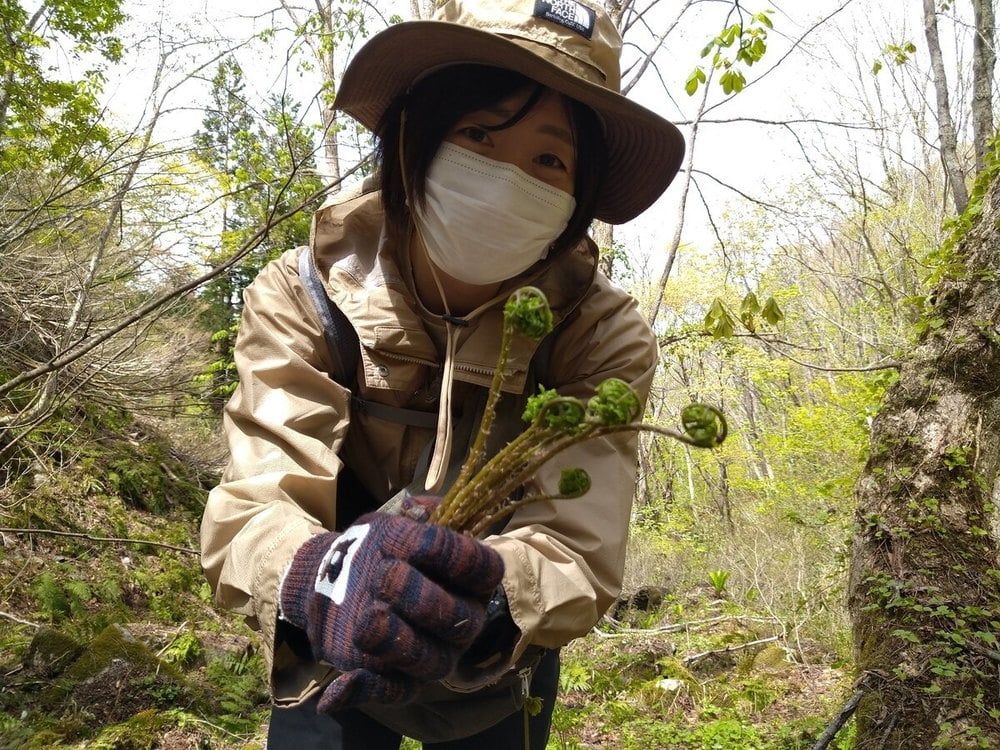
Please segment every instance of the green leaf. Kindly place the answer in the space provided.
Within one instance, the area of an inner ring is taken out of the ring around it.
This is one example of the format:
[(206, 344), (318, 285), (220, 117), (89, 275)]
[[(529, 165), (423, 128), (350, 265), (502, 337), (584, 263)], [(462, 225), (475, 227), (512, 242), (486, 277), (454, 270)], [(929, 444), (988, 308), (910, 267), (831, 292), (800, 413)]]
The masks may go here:
[(541, 713), (544, 703), (543, 699), (541, 697), (529, 695), (525, 700), (525, 709), (530, 716), (536, 716)]
[(741, 314), (746, 314), (755, 315), (762, 310), (757, 297), (754, 292), (749, 292), (744, 298), (741, 303)]
[(589, 475), (583, 468), (566, 468), (561, 471), (558, 487), (559, 494), (567, 498), (571, 498), (578, 497), (588, 492), (591, 487), (591, 480)]
[(704, 325), (705, 329), (711, 333), (715, 339), (732, 336), (734, 332), (734, 322), (720, 299), (716, 297), (706, 314)]
[(762, 308), (761, 315), (770, 325), (775, 326), (785, 317), (777, 302), (773, 297), (769, 297)]
[(684, 407), (681, 413), (681, 423), (687, 437), (693, 441), (699, 447), (714, 447), (722, 443), (727, 433), (727, 426), (725, 418), (719, 410), (706, 404), (694, 403)]
[(985, 631), (976, 631), (975, 634), (978, 638), (984, 642), (995, 647), (998, 643), (996, 636), (992, 633)]
[(692, 71), (685, 84), (685, 91), (690, 96), (696, 92), (700, 83), (704, 83), (707, 79), (704, 70), (699, 66)]
[(554, 389), (547, 389), (543, 386), (539, 384), (539, 392), (528, 398), (525, 408), (522, 414), (522, 420), (529, 424), (535, 421), (546, 403), (559, 397), (558, 392)]
[(705, 325), (707, 326), (711, 325), (713, 321), (723, 318), (727, 315), (723, 303), (719, 298), (715, 298), (712, 303), (707, 314), (706, 313)]
[(913, 643), (920, 643), (919, 639), (912, 631), (901, 629), (896, 629), (891, 633), (895, 636), (903, 640)]
[(712, 332), (713, 338), (717, 339), (730, 337), (734, 335), (735, 331), (735, 327), (731, 318), (728, 315), (724, 318), (719, 320)]
[(521, 287), (511, 294), (504, 307), (504, 318), (517, 332), (531, 339), (538, 340), (552, 330), (553, 322), (553, 315), (546, 298), (542, 291), (534, 287)]
[(588, 401), (587, 408), (588, 415), (593, 418), (602, 425), (615, 426), (628, 424), (638, 417), (641, 410), (641, 401), (638, 395), (630, 385), (622, 380), (615, 378), (609, 378), (600, 383), (595, 390), (595, 395)]

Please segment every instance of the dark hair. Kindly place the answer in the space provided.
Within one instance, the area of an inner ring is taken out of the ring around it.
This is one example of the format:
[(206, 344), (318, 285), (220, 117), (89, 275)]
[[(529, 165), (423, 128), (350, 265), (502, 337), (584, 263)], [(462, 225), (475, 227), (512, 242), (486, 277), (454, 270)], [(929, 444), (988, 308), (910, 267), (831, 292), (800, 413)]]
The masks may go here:
[[(521, 111), (495, 129), (510, 127), (523, 117), (537, 101), (543, 91), (541, 85), (527, 77), (509, 70), (476, 64), (460, 64), (440, 69), (420, 80), (405, 94), (397, 98), (386, 110), (376, 133), (379, 139), (377, 156), (382, 178), (382, 198), (387, 220), (390, 226), (400, 230), (408, 225), (404, 177), (414, 200), (424, 201), (426, 173), (439, 147), (454, 124), (467, 113), (482, 109), (527, 88), (536, 90)], [(553, 255), (573, 246), (584, 237), (596, 211), (599, 192), (606, 173), (607, 159), (601, 122), (589, 107), (566, 97), (576, 145), (576, 167), (574, 183), (575, 209), (565, 230), (553, 244)], [(405, 166), (400, 159), (401, 117), (405, 110), (404, 152)]]

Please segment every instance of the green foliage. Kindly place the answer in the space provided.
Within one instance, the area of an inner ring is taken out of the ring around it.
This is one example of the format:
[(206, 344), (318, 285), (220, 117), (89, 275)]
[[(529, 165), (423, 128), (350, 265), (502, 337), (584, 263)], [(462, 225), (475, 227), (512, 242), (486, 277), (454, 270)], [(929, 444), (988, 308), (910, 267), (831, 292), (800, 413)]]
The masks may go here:
[(567, 498), (579, 497), (589, 491), (591, 484), (591, 480), (589, 475), (583, 468), (566, 468), (561, 471), (558, 487), (559, 494)]
[[(751, 67), (762, 59), (767, 49), (766, 41), (769, 30), (773, 29), (773, 23), (770, 18), (773, 10), (767, 10), (744, 17), (745, 12), (738, 4), (735, 9), (739, 19), (723, 29), (721, 33), (711, 39), (701, 52), (702, 59), (711, 56), (711, 64), (714, 69), (722, 72), (718, 82), (726, 95), (739, 93), (746, 86), (746, 79), (741, 67)], [(688, 95), (694, 95), (700, 85), (708, 80), (703, 66), (697, 66), (688, 77), (684, 88)]]
[(187, 621), (187, 612), (190, 606), (190, 593), (196, 590), (201, 581), (201, 574), (197, 566), (190, 565), (190, 561), (185, 559), (177, 560), (164, 556), (158, 569), (145, 569), (135, 570), (132, 575), (132, 584), (148, 598), (151, 614), (161, 621), (167, 623), (180, 623)]
[(541, 291), (533, 287), (521, 287), (510, 296), (504, 306), (504, 317), (505, 323), (511, 325), (513, 329), (522, 335), (534, 340), (539, 340), (552, 330), (553, 322), (552, 312), (544, 295)]
[(220, 243), (207, 254), (206, 260), (211, 266), (224, 262), (251, 242), (256, 243), (243, 259), (205, 285), (199, 294), (206, 305), (201, 320), (215, 334), (211, 337), (213, 360), (197, 382), (207, 389), (208, 402), (218, 410), (237, 386), (233, 353), (242, 305), (243, 291), (266, 264), (285, 250), (307, 243), (311, 218), (308, 208), (273, 226), (256, 241), (251, 239), (277, 216), (304, 202), (322, 186), (315, 167), (314, 129), (301, 123), (300, 105), (285, 95), (271, 97), (261, 114), (248, 100), (242, 68), (232, 56), (219, 63), (212, 81), (211, 104), (195, 138), (199, 158), (216, 176), (222, 193)]
[(148, 709), (138, 713), (124, 722), (103, 729), (97, 737), (87, 743), (87, 747), (97, 750), (154, 750), (160, 746), (160, 740), (166, 731), (175, 725), (174, 719), (169, 715), (153, 709)]
[[(946, 220), (944, 227), (946, 234), (943, 243), (930, 249), (923, 260), (928, 269), (924, 284), (933, 290), (943, 281), (962, 278), (966, 272), (960, 253), (960, 246), (965, 237), (979, 221), (983, 211), (986, 193), (1000, 172), (1000, 136), (996, 136), (988, 145), (986, 152), (986, 166), (976, 177), (970, 192), (969, 202), (963, 214)], [(935, 306), (941, 301), (925, 295), (918, 297), (915, 301), (921, 314), (916, 324), (916, 333), (920, 335), (938, 330), (944, 325), (945, 320)]]
[(40, 573), (32, 582), (31, 589), (35, 599), (35, 604), (42, 616), (50, 622), (59, 622), (67, 618), (81, 614), (92, 595), (89, 585), (84, 581), (74, 578), (71, 566), (62, 563), (53, 570)]
[(0, 5), (0, 20), (5, 31), (0, 37), (0, 135), (0, 172), (7, 174), (23, 168), (37, 168), (39, 163), (57, 162), (68, 173), (87, 172), (80, 157), (93, 144), (106, 143), (109, 133), (101, 124), (98, 95), (103, 84), (103, 75), (99, 68), (88, 69), (78, 81), (58, 80), (52, 74), (54, 69), (43, 62), (48, 50), (57, 47), (76, 60), (94, 52), (106, 61), (117, 61), (123, 48), (113, 33), (124, 19), (119, 0), (95, 0), (85, 3), (68, 0), (50, 0), (32, 17), (17, 3), (8, 2)]
[(539, 409), (537, 418), (539, 422), (547, 428), (555, 430), (559, 432), (572, 434), (579, 431), (584, 425), (586, 417), (586, 405), (578, 399), (558, 396), (554, 398), (546, 399)]
[(558, 392), (554, 389), (546, 389), (543, 385), (538, 385), (539, 392), (528, 398), (525, 408), (522, 414), (522, 420), (529, 424), (533, 423), (538, 417), (547, 403), (559, 398)]
[(598, 384), (594, 394), (587, 402), (587, 415), (602, 425), (612, 426), (629, 424), (640, 416), (641, 404), (639, 397), (630, 385), (617, 378), (609, 378)]
[(569, 662), (560, 665), (559, 682), (559, 689), (561, 693), (576, 692), (590, 692), (593, 679), (593, 673), (591, 668), (584, 664), (579, 662)]
[[(682, 652), (696, 652), (723, 645), (737, 634), (724, 632), (732, 622), (670, 634), (618, 632), (614, 641), (589, 637), (563, 648), (559, 687), (562, 698), (556, 706), (549, 748), (575, 748), (584, 737), (591, 744), (616, 748), (662, 748), (668, 750), (707, 748), (714, 750), (810, 750), (842, 701), (840, 693), (850, 691), (850, 673), (841, 674), (836, 690), (811, 684), (814, 676), (823, 673), (816, 664), (807, 667), (782, 660), (781, 670), (762, 667), (751, 652), (738, 661), (746, 668), (703, 662), (685, 666)], [(852, 726), (843, 729), (829, 747), (839, 750), (851, 748)], [(702, 623), (707, 613), (698, 606), (685, 619)], [(672, 641), (679, 652), (675, 655), (662, 655)], [(750, 631), (740, 636), (747, 640), (761, 635)]]
[(204, 654), (204, 648), (201, 641), (195, 633), (189, 631), (179, 635), (161, 652), (160, 656), (166, 663), (181, 665), (191, 665), (197, 662)]
[(730, 575), (728, 571), (722, 570), (715, 570), (713, 571), (709, 571), (708, 576), (709, 581), (717, 595), (721, 596), (724, 592), (728, 580)]
[(259, 655), (245, 654), (228, 654), (222, 658), (210, 660), (206, 667), (206, 672), (215, 701), (221, 709), (219, 723), (228, 731), (236, 733), (251, 733), (261, 718), (257, 713), (268, 700), (267, 686), (264, 677), (263, 662)]
[(693, 445), (700, 447), (715, 447), (722, 444), (727, 434), (727, 423), (721, 412), (713, 407), (703, 404), (696, 403), (685, 406), (681, 412), (681, 421), (685, 434)]
[(712, 301), (704, 320), (704, 327), (716, 339), (734, 336), (736, 329), (736, 320), (740, 321), (746, 330), (752, 334), (757, 333), (760, 323), (758, 317), (773, 328), (784, 319), (784, 314), (774, 297), (769, 297), (762, 306), (755, 293), (749, 292), (741, 302), (739, 316), (733, 315), (723, 300), (717, 297)]
[[(913, 43), (908, 41), (898, 45), (894, 44), (888, 44), (883, 48), (881, 57), (892, 64), (899, 66), (905, 65), (917, 51), (917, 46)], [(883, 66), (882, 60), (876, 59), (872, 67), (872, 72), (875, 76), (880, 72)]]

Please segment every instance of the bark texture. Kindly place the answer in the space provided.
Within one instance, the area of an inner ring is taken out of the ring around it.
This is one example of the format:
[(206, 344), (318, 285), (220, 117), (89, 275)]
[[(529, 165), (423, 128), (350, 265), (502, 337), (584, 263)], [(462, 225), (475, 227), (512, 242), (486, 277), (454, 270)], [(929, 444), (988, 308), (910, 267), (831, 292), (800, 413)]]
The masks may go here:
[(968, 203), (968, 193), (965, 182), (965, 174), (960, 161), (958, 151), (958, 140), (950, 106), (948, 81), (939, 38), (937, 20), (936, 0), (923, 0), (925, 35), (932, 68), (932, 78), (936, 95), (937, 113), (942, 165), (947, 176), (957, 215), (964, 212)]
[(975, 33), (973, 47), (973, 99), (972, 103), (973, 141), (975, 149), (976, 173), (984, 172), (990, 139), (994, 131), (994, 121), (992, 109), (992, 88), (993, 72), (996, 62), (993, 0), (973, 0)]
[(857, 487), (857, 531), (853, 541), (849, 598), (858, 671), (871, 686), (857, 712), (857, 749), (1000, 748), (1000, 561), (998, 557), (1000, 482), (1000, 194), (995, 183), (983, 200), (982, 215), (958, 245), (953, 270), (937, 290), (931, 326), (902, 369), (873, 425), (870, 457)]

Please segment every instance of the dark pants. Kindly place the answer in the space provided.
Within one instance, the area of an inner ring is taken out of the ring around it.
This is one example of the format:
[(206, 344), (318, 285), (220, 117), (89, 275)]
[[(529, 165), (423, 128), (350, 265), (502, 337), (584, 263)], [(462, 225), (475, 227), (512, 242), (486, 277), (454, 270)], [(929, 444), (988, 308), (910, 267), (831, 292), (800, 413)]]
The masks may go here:
[[(329, 714), (316, 713), (317, 697), (296, 707), (272, 710), (266, 750), (398, 750), (402, 740), (401, 736), (360, 711), (352, 710)], [(524, 750), (544, 750), (547, 743), (558, 686), (559, 666), (559, 650), (551, 650), (545, 654), (534, 672), (529, 695), (542, 697), (542, 711), (529, 719), (530, 746)], [(470, 737), (442, 743), (426, 743), (422, 746), (428, 750), (514, 750), (524, 747), (524, 710), (518, 710), (492, 727)]]

